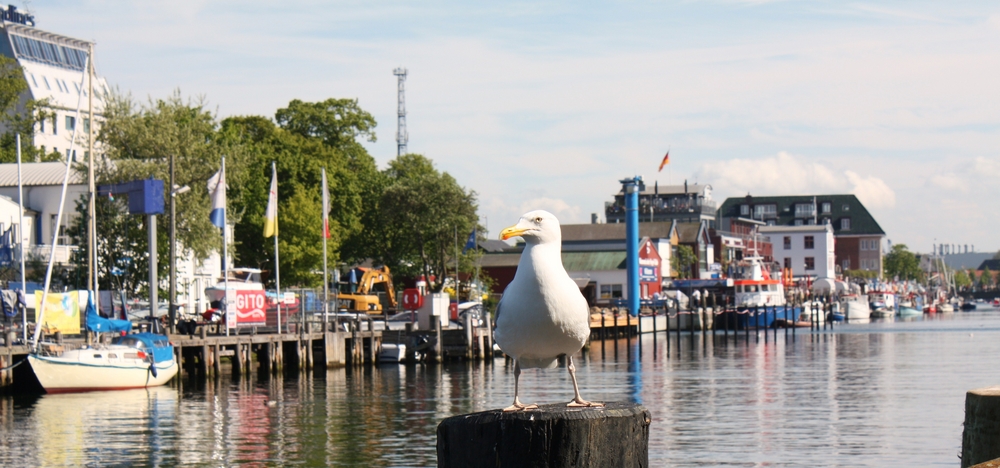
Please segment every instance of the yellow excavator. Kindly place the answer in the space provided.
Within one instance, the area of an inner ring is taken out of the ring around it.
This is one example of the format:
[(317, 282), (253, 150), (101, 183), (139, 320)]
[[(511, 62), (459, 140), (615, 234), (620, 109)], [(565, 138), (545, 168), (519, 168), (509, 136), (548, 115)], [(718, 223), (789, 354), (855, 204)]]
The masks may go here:
[(377, 315), (389, 312), (394, 313), (397, 307), (391, 274), (388, 267), (377, 268), (356, 267), (349, 271), (347, 277), (342, 276), (341, 281), (338, 285), (338, 312), (365, 313)]

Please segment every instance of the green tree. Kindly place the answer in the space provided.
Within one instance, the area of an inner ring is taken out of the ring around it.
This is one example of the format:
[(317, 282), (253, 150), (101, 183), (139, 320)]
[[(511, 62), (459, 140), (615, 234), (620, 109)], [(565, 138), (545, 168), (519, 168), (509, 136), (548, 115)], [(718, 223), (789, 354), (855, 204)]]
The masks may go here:
[(905, 244), (894, 244), (890, 252), (885, 255), (884, 260), (884, 270), (887, 278), (897, 278), (900, 280), (918, 280), (922, 275), (916, 255), (909, 251)]
[(42, 160), (47, 161), (61, 160), (61, 155), (55, 152), (44, 154), (32, 144), (37, 123), (54, 115), (48, 108), (48, 100), (27, 99), (22, 103), (22, 97), (29, 89), (24, 77), (24, 70), (14, 59), (0, 55), (0, 123), (6, 128), (6, 132), (0, 135), (0, 163), (16, 163), (16, 134), (21, 136), (22, 161)]
[(355, 138), (364, 136), (373, 141), (374, 120), (352, 100), (331, 99), (318, 103), (307, 103), (296, 100), (276, 113), (277, 125), (266, 117), (250, 116), (229, 118), (222, 122), (222, 140), (236, 142), (248, 152), (246, 175), (239, 185), (231, 188), (242, 200), (240, 216), (234, 230), (236, 257), (241, 264), (273, 271), (273, 242), (263, 238), (264, 217), (271, 177), (272, 160), (278, 172), (279, 245), (282, 279), (284, 285), (315, 286), (321, 283), (322, 255), (322, 230), (321, 169), (326, 169), (331, 199), (330, 226), (331, 237), (327, 242), (329, 265), (337, 265), (343, 240), (363, 230), (362, 213), (372, 209), (372, 198), (365, 196), (372, 190), (366, 186), (378, 172), (374, 160)]
[[(446, 273), (455, 260), (456, 233), (460, 244), (478, 223), (476, 192), (462, 188), (450, 174), (437, 171), (429, 158), (415, 154), (407, 154), (394, 159), (384, 173), (384, 190), (380, 197), (376, 219), (372, 228), (375, 236), (367, 236), (374, 248), (370, 257), (405, 276), (425, 275), (432, 290), (439, 291), (443, 286)], [(433, 276), (437, 281), (430, 281)]]
[(955, 286), (959, 288), (966, 288), (972, 285), (972, 281), (967, 273), (963, 270), (958, 270), (954, 275)]
[(675, 249), (675, 251), (671, 258), (671, 267), (675, 274), (675, 278), (695, 278), (694, 269), (696, 267), (697, 259), (692, 248), (686, 245), (678, 245)]
[(993, 287), (993, 275), (991, 271), (988, 266), (985, 266), (982, 271), (979, 278), (979, 284), (981, 288), (986, 289)]

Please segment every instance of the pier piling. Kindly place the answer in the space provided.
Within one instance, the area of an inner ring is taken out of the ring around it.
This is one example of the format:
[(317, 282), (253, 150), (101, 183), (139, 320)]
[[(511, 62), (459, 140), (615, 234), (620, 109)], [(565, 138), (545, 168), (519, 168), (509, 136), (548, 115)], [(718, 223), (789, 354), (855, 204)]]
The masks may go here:
[(539, 406), (539, 409), (506, 413), (498, 410), (455, 416), (443, 420), (437, 427), (437, 451), (439, 467), (518, 467), (525, 466), (553, 468), (587, 466), (648, 467), (648, 443), (651, 414), (643, 406), (635, 403), (609, 402), (604, 408), (567, 408), (565, 403)]

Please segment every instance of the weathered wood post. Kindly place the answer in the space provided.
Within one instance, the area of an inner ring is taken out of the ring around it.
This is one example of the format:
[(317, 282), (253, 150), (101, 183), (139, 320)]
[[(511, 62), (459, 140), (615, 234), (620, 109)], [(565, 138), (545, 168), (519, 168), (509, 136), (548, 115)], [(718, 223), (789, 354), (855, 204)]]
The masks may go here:
[(437, 429), (437, 454), (439, 467), (542, 467), (549, 468), (572, 467), (648, 467), (648, 440), (651, 415), (641, 404), (610, 401), (605, 408), (567, 408), (565, 404), (544, 405), (535, 410), (506, 413), (496, 410), (450, 417), (441, 422)]
[(966, 395), (966, 411), (962, 442), (961, 466), (964, 468), (995, 459), (1000, 458), (1000, 385), (968, 391)]

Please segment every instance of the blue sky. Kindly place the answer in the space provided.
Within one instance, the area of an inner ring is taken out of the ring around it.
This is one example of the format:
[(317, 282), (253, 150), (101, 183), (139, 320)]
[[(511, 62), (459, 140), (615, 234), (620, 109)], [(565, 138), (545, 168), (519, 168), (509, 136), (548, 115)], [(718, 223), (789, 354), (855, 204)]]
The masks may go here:
[[(407, 67), (406, 100), (410, 151), (426, 155), (480, 196), (480, 212), (493, 235), (530, 209), (549, 209), (565, 223), (587, 222), (620, 189), (617, 180), (637, 174), (663, 185), (687, 180), (711, 184), (719, 201), (727, 196), (856, 193), (893, 241), (927, 252), (934, 242), (975, 245), (977, 251), (1000, 250), (1000, 138), (1000, 85), (1000, 5), (992, 2), (690, 1), (660, 2), (321, 2), (150, 2), (37, 0), (29, 4), (41, 29), (97, 41), (96, 64), (108, 81), (139, 98), (162, 98), (178, 88), (186, 96), (203, 96), (220, 117), (253, 114), (269, 116), (293, 99), (355, 98), (376, 117), (378, 141), (367, 146), (382, 166), (396, 155), (396, 67)], [(657, 174), (659, 160), (670, 147), (670, 167)]]

